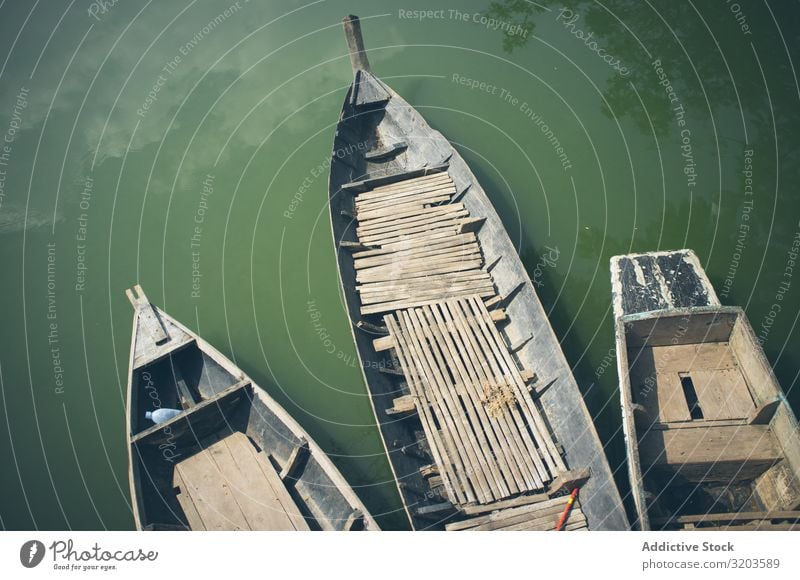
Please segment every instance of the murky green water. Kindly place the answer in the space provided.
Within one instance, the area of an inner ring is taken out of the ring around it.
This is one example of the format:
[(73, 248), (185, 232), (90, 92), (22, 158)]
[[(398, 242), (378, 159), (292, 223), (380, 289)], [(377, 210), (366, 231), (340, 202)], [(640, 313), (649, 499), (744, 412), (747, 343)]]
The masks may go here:
[(329, 453), (385, 528), (405, 526), (360, 375), (338, 290), (326, 205), (327, 157), (350, 70), (339, 20), (347, 13), (360, 14), (373, 68), (457, 145), (480, 177), (519, 248), (590, 405), (624, 493), (626, 486), (614, 366), (608, 258), (616, 253), (687, 247), (697, 250), (725, 304), (743, 304), (791, 401), (797, 407), (798, 339), (798, 206), (800, 89), (793, 64), (799, 60), (798, 7), (752, 2), (542, 2), (432, 4), (423, 2), (183, 2), (40, 3), (6, 0), (0, 11), (0, 260), (1, 524), (3, 528), (131, 529), (123, 410), (132, 314), (123, 290), (139, 281), (152, 299), (228, 354), (302, 423)]

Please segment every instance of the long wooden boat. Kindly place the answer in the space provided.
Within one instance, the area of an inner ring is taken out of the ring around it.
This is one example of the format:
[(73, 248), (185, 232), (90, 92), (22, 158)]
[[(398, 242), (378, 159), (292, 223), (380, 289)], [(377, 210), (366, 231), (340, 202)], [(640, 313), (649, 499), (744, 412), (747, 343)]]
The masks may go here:
[[(132, 335), (128, 392), (128, 414), (129, 478), (136, 529), (143, 530), (378, 530), (372, 517), (328, 457), (291, 416), (227, 358), (192, 331), (150, 303), (138, 285), (126, 292), (135, 310)], [(174, 409), (170, 419), (154, 424), (151, 413)]]
[(407, 515), (414, 529), (554, 529), (575, 487), (581, 492), (565, 527), (571, 529), (627, 529), (627, 518), (602, 446), (573, 375), (530, 280), (498, 216), (474, 174), (447, 139), (430, 127), (418, 112), (370, 70), (357, 17), (344, 18), (354, 78), (346, 96), (336, 130), (330, 167), (329, 202), (341, 284), (372, 406)]
[(682, 250), (617, 256), (611, 259), (611, 269), (618, 369), (630, 481), (640, 529), (732, 529), (755, 530), (796, 529), (800, 526), (800, 439), (797, 420), (780, 387), (742, 308), (722, 306), (694, 251)]

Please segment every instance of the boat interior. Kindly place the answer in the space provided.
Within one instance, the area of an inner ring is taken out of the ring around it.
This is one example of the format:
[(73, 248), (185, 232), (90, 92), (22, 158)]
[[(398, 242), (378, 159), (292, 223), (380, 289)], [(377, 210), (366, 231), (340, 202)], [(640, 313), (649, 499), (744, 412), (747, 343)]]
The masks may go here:
[(625, 316), (621, 318), (627, 352), (628, 379), (622, 387), (630, 389), (640, 462), (640, 480), (651, 529), (700, 528), (737, 525), (743, 529), (780, 529), (793, 526), (800, 515), (800, 445), (796, 420), (784, 397), (743, 312), (738, 308), (691, 308)]

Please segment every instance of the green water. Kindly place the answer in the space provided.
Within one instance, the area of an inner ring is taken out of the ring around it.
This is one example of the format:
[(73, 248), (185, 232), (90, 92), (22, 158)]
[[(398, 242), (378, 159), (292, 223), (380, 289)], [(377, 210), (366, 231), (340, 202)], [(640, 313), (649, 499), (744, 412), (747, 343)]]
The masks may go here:
[[(330, 454), (385, 529), (406, 526), (374, 423), (339, 294), (326, 204), (327, 158), (350, 71), (339, 19), (347, 13), (360, 14), (373, 68), (455, 144), (478, 175), (520, 250), (589, 404), (623, 493), (627, 492), (613, 355), (608, 258), (616, 253), (690, 247), (697, 251), (724, 303), (744, 306), (789, 398), (798, 409), (798, 288), (793, 261), (800, 227), (796, 188), (799, 176), (798, 6), (774, 2), (572, 2), (561, 4), (463, 2), (456, 4), (324, 1), (309, 3), (120, 0), (103, 10), (84, 0), (68, 4), (6, 0), (0, 8), (0, 117), (0, 330), (0, 526), (7, 529), (131, 529), (129, 506), (124, 404), (132, 312), (123, 291), (139, 281), (151, 299), (225, 352), (292, 413)], [(411, 10), (436, 9), (426, 20), (414, 19)], [(506, 24), (496, 30), (482, 14)]]

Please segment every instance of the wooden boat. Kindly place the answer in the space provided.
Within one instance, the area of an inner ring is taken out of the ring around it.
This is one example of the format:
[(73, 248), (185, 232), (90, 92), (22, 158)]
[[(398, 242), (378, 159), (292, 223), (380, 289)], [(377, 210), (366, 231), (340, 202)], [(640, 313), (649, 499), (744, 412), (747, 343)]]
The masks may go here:
[(611, 259), (611, 268), (618, 368), (630, 481), (640, 529), (719, 529), (769, 530), (798, 528), (800, 510), (800, 435), (797, 420), (780, 387), (742, 308), (722, 306), (694, 251), (687, 250), (618, 256)]
[[(129, 475), (135, 526), (141, 530), (378, 530), (378, 526), (329, 458), (289, 414), (228, 359), (186, 327), (150, 303), (139, 286), (126, 292), (135, 310), (132, 335), (128, 392), (128, 417)], [(154, 424), (146, 415), (159, 409), (173, 409), (180, 412), (167, 421)]]
[(343, 20), (354, 74), (336, 130), (330, 168), (329, 201), (340, 280), (371, 402), (407, 515), (414, 529), (554, 529), (573, 486), (580, 486), (580, 499), (567, 522), (567, 529), (627, 529), (628, 522), (602, 446), (580, 392), (530, 280), (500, 220), (475, 176), (447, 139), (430, 127), (415, 109), (370, 71), (357, 17)]

